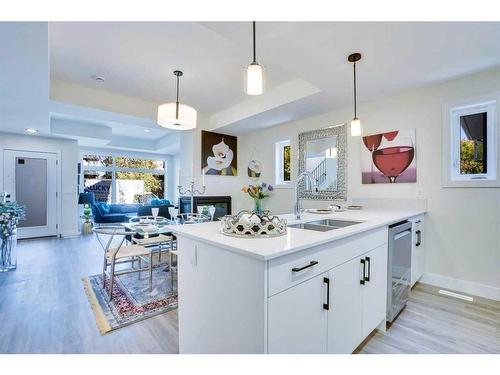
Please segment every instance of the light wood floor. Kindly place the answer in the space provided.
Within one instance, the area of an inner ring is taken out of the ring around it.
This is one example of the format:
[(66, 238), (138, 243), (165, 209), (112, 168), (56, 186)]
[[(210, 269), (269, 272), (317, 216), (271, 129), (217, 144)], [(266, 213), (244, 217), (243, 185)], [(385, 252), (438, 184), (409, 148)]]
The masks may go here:
[[(102, 251), (93, 236), (60, 240), (54, 239), (32, 240), (19, 241), (18, 270), (0, 275), (0, 353), (178, 353), (178, 334), (177, 311), (172, 311), (101, 336), (97, 329), (93, 315), (82, 287), (81, 278), (101, 271)], [(435, 288), (424, 285), (417, 285), (407, 307), (386, 333), (374, 332), (356, 351), (360, 353), (500, 353), (500, 302), (477, 299), (472, 303), (437, 295)]]

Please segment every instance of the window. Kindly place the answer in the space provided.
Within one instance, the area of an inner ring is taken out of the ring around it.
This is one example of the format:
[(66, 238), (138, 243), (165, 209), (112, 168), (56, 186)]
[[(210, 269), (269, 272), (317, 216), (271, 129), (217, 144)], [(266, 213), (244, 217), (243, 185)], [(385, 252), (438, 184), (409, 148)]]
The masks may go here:
[(451, 162), (450, 169), (451, 181), (496, 180), (496, 101), (468, 105), (451, 109), (450, 114), (451, 138)]
[(280, 186), (291, 186), (291, 149), (290, 140), (286, 140), (275, 143), (275, 185), (279, 187)]
[(94, 192), (96, 201), (112, 203), (141, 203), (155, 197), (164, 198), (165, 194), (165, 164), (164, 160), (145, 159), (121, 156), (92, 155), (86, 154), (83, 157), (84, 181), (84, 191)]

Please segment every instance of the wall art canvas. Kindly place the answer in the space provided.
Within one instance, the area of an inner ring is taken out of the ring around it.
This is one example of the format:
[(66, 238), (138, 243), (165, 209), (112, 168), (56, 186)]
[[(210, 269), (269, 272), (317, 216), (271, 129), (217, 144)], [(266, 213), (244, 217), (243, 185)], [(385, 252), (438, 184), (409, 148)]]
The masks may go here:
[(237, 176), (237, 137), (208, 131), (202, 131), (201, 138), (201, 164), (203, 173), (209, 175), (232, 176)]
[(415, 130), (396, 130), (377, 134), (367, 135), (362, 137), (361, 156), (362, 184), (390, 183), (412, 183), (416, 182), (416, 165), (415, 142)]

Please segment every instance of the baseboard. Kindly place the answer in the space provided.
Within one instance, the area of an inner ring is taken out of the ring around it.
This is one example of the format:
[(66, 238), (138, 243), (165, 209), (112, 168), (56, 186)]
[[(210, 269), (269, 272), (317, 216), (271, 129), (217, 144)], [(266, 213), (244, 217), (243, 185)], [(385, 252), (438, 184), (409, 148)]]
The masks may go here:
[(447, 289), (471, 295), (485, 298), (500, 301), (500, 288), (464, 280), (444, 276), (430, 273), (424, 273), (420, 281), (424, 283)]
[(63, 231), (65, 232), (61, 232), (60, 235), (63, 238), (75, 238), (80, 236), (80, 233), (77, 231)]

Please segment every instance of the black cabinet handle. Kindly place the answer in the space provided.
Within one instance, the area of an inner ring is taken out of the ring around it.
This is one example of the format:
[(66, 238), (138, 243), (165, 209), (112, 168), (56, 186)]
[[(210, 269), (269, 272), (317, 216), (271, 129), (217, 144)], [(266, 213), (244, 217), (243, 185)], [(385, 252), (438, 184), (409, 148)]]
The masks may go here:
[(360, 261), (363, 266), (363, 275), (360, 280), (360, 284), (365, 285), (365, 276), (366, 266), (365, 259), (361, 259)]
[(420, 246), (421, 244), (421, 231), (419, 230), (417, 230), (416, 233), (417, 240), (415, 246)]
[(313, 266), (319, 263), (317, 262), (319, 261), (311, 261), (308, 265), (298, 268), (297, 267), (293, 268), (292, 269), (293, 272), (299, 272), (303, 270)]
[(323, 304), (323, 309), (328, 310), (329, 310), (330, 304), (330, 282), (329, 278), (324, 277), (324, 283), (326, 283), (327, 287), (327, 302)]
[(367, 276), (365, 276), (365, 281), (369, 282), (370, 281), (371, 269), (371, 262), (370, 257), (365, 257), (365, 262), (367, 263), (368, 267), (367, 267), (368, 269)]

